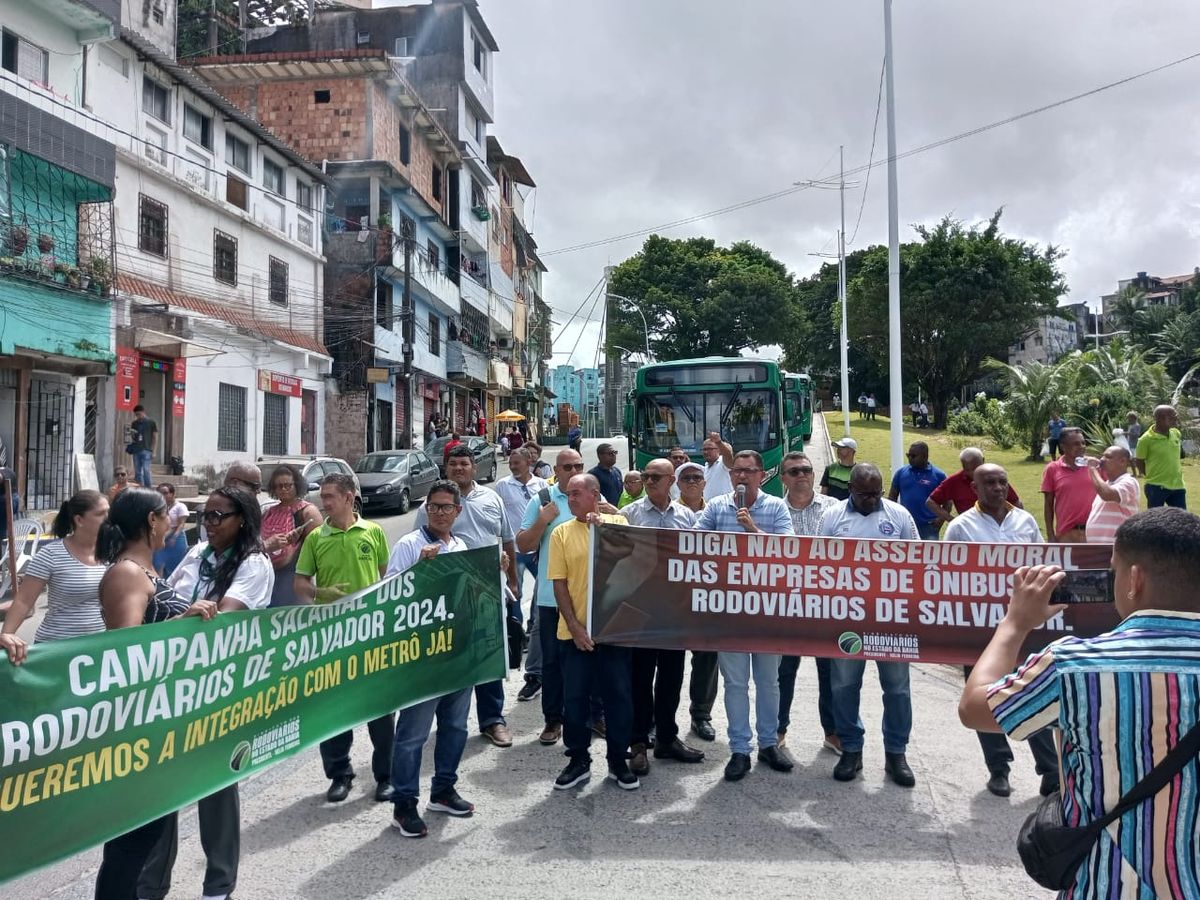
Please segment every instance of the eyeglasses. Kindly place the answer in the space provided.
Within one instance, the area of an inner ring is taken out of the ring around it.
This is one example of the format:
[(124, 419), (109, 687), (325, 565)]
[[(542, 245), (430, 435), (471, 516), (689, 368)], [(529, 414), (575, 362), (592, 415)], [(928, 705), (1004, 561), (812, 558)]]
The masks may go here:
[(705, 481), (704, 476), (700, 475), (686, 475), (679, 478), (680, 481), (686, 483), (695, 483)]
[(295, 490), (295, 484), (290, 480), (286, 482), (278, 482), (272, 485), (272, 490), (276, 492), (284, 490)]
[(643, 481), (653, 483), (654, 483), (671, 476), (661, 473), (647, 473), (643, 475)]
[(119, 479), (128, 477), (128, 473), (124, 472), (116, 472), (114, 474), (115, 478)]
[(566, 464), (560, 464), (559, 467), (567, 471), (583, 471), (585, 465), (582, 463)]
[(203, 522), (207, 525), (219, 525), (229, 518), (238, 515), (238, 512), (232, 511), (206, 510), (201, 517)]
[(731, 475), (742, 477), (749, 477), (756, 473), (764, 471), (760, 468), (753, 468), (735, 467), (729, 470)]
[(429, 513), (442, 513), (447, 514), (454, 511), (458, 508), (457, 504), (449, 503), (439, 504), (427, 503), (426, 508)]
[(231, 485), (241, 485), (256, 493), (261, 489), (261, 483), (252, 482), (242, 479), (234, 477), (227, 477), (226, 482)]
[(792, 467), (784, 470), (783, 474), (788, 476), (795, 477), (801, 475), (812, 475), (815, 470), (811, 467)]

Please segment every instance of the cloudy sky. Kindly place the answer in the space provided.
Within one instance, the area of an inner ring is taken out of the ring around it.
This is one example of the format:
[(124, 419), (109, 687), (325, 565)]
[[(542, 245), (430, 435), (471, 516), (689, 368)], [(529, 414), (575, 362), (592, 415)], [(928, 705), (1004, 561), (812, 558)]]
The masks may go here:
[[(837, 146), (844, 144), (848, 169), (868, 161), (883, 52), (881, 0), (481, 0), (481, 9), (498, 41), (495, 132), (508, 152), (521, 156), (538, 184), (531, 228), (551, 270), (545, 294), (564, 325), (610, 263), (617, 263), (639, 250), (641, 236), (564, 254), (552, 251), (686, 218), (837, 172)], [(901, 239), (911, 238), (911, 223), (929, 223), (948, 213), (974, 223), (1003, 205), (1006, 232), (1065, 248), (1070, 301), (1091, 301), (1140, 269), (1167, 276), (1200, 266), (1200, 120), (1196, 107), (1199, 59), (1046, 113), (900, 161), (899, 184)], [(1200, 5), (1179, 0), (1148, 3), (1131, 0), (1017, 0), (985, 4), (949, 0), (898, 0), (894, 12), (898, 149), (902, 152), (1093, 88), (1200, 51)], [(812, 190), (663, 232), (674, 237), (707, 234), (723, 244), (745, 238), (766, 248), (802, 276), (820, 265), (812, 254), (835, 250), (837, 193)], [(600, 308), (589, 305), (556, 339), (557, 361), (592, 366), (598, 343)], [(872, 171), (855, 247), (887, 241), (886, 166)], [(848, 231), (853, 231), (864, 191), (861, 185), (847, 194)], [(876, 159), (887, 156), (881, 115)]]

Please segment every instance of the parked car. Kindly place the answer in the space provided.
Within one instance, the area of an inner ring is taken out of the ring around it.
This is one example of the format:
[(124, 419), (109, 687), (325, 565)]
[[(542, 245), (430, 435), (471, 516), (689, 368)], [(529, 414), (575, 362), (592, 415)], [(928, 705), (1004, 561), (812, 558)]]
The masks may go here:
[[(496, 446), (488, 442), (486, 438), (477, 436), (466, 436), (461, 439), (470, 449), (475, 459), (477, 468), (477, 481), (483, 483), (491, 481), (496, 477), (497, 465), (497, 457)], [(442, 477), (445, 477), (444, 458), (444, 448), (450, 440), (450, 436), (443, 436), (426, 443), (425, 452), (437, 465)]]
[(293, 465), (301, 469), (307, 484), (307, 500), (315, 505), (324, 517), (326, 513), (319, 496), (319, 483), (327, 474), (349, 474), (355, 481), (355, 511), (361, 513), (363, 509), (363, 491), (358, 477), (351, 466), (344, 460), (332, 457), (310, 457), (264, 456), (258, 458), (257, 463), (261, 471), (264, 491), (269, 484), (275, 468), (283, 464)]
[(423, 451), (412, 449), (397, 449), (371, 452), (360, 458), (354, 467), (362, 486), (362, 494), (365, 511), (393, 509), (402, 515), (408, 511), (413, 501), (423, 500), (439, 477), (439, 468)]

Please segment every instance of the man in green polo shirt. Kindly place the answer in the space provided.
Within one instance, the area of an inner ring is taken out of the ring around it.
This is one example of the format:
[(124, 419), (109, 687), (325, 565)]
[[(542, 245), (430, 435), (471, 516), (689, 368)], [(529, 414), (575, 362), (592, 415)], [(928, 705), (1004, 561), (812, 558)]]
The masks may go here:
[[(352, 476), (332, 473), (322, 480), (320, 490), (321, 501), (328, 515), (327, 522), (307, 535), (297, 560), (294, 590), (300, 601), (326, 603), (368, 587), (380, 581), (387, 566), (389, 551), (386, 535), (380, 526), (359, 517), (354, 510), (355, 485)], [(331, 780), (326, 799), (336, 803), (345, 800), (355, 775), (350, 759), (354, 731), (348, 731), (321, 742), (320, 750), (326, 776)], [(372, 767), (376, 782), (375, 799), (382, 802), (391, 798), (390, 767), (394, 730), (394, 716), (390, 713), (370, 721), (368, 728), (373, 747)]]
[(1154, 410), (1154, 427), (1144, 432), (1138, 440), (1136, 450), (1137, 465), (1146, 478), (1144, 487), (1148, 508), (1171, 506), (1186, 509), (1186, 493), (1182, 473), (1182, 440), (1176, 410), (1171, 405), (1159, 405)]

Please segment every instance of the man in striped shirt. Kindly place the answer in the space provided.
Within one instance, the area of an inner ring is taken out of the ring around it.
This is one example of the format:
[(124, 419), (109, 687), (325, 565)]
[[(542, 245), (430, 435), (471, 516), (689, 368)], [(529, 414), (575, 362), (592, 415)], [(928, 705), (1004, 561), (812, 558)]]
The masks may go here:
[[(1040, 566), (1017, 571), (1008, 611), (969, 679), (960, 703), (960, 719), (976, 730), (1001, 730), (1020, 740), (1050, 724), (1061, 728), (1064, 824), (1085, 826), (1116, 806), (1122, 796), (1143, 778), (1200, 719), (1200, 517), (1175, 508), (1159, 508), (1130, 517), (1117, 531), (1113, 554), (1115, 606), (1123, 621), (1111, 631), (1094, 638), (1063, 637), (1012, 671), (1027, 635), (1064, 607), (1050, 605), (1050, 594), (1063, 576), (1058, 568)], [(1118, 897), (1159, 898), (1200, 896), (1200, 790), (1200, 763), (1194, 758), (1154, 797), (1133, 808), (1102, 832), (1062, 898)]]

